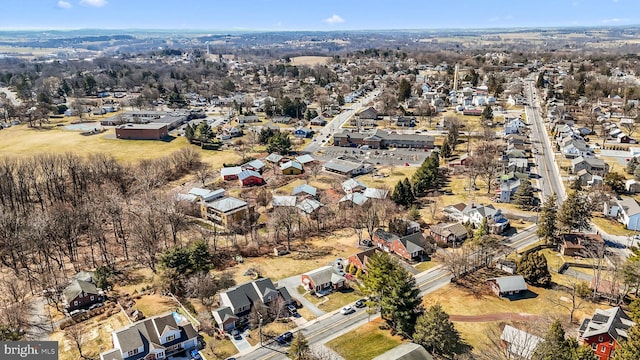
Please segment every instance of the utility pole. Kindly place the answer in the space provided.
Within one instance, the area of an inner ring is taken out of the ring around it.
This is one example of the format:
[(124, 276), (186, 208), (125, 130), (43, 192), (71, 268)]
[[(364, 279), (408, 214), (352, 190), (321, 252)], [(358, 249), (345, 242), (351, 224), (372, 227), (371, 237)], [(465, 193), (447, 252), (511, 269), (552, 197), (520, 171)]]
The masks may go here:
[(263, 318), (260, 312), (258, 312), (259, 322), (259, 340), (261, 348), (263, 346), (262, 327)]

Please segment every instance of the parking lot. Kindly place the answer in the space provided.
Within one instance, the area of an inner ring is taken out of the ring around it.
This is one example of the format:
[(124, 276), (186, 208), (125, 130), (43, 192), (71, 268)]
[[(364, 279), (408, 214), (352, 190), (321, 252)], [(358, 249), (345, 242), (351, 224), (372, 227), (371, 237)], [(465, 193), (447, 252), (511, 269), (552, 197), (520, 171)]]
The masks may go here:
[(379, 149), (373, 149), (363, 150), (356, 148), (329, 146), (322, 147), (322, 152), (315, 156), (324, 160), (336, 159), (339, 156), (348, 156), (358, 160), (363, 160), (373, 164), (382, 165), (391, 165), (402, 166), (407, 164), (412, 165), (420, 165), (432, 152), (421, 149), (389, 149), (385, 150)]

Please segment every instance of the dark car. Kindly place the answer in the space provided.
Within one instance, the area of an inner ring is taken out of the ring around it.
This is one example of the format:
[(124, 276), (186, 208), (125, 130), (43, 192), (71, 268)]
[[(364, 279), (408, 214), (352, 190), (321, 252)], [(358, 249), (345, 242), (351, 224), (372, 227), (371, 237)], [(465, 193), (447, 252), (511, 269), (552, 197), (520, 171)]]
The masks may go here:
[(297, 313), (297, 309), (295, 305), (291, 304), (289, 304), (288, 306), (287, 304), (287, 309), (291, 315), (296, 315)]
[(276, 340), (279, 344), (283, 344), (282, 345), (290, 342), (293, 338), (293, 333), (288, 331), (289, 332), (286, 332), (277, 337)]
[(361, 300), (357, 300), (354, 305), (355, 305), (356, 308), (362, 308), (366, 306), (366, 300), (364, 299), (359, 299)]
[(237, 329), (234, 329), (231, 334), (232, 335), (234, 339), (239, 340), (243, 339), (242, 338), (241, 334), (240, 333)]

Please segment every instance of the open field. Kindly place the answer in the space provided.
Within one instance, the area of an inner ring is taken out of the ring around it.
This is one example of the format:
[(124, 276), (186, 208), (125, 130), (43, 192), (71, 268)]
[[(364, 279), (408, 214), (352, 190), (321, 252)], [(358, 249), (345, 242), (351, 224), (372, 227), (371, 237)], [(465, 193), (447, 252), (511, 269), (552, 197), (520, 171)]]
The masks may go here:
[(355, 330), (328, 342), (326, 345), (335, 351), (347, 360), (366, 360), (371, 359), (393, 348), (402, 343), (402, 339), (398, 336), (391, 336), (389, 330), (382, 330), (378, 327), (384, 324), (381, 319), (376, 319), (366, 324)]
[(357, 237), (354, 232), (348, 229), (343, 229), (321, 237), (313, 237), (306, 240), (307, 243), (326, 251), (325, 255), (318, 256), (311, 258), (307, 258), (298, 246), (294, 245), (292, 253), (284, 256), (276, 257), (272, 255), (258, 257), (244, 258), (244, 262), (231, 267), (227, 270), (232, 272), (234, 278), (238, 284), (250, 281), (250, 277), (242, 275), (248, 268), (254, 268), (258, 270), (263, 277), (268, 277), (275, 281), (312, 270), (325, 265), (339, 257), (344, 258), (360, 251), (357, 247)]
[[(21, 157), (42, 153), (62, 153), (71, 152), (82, 155), (86, 155), (94, 153), (104, 153), (109, 154), (119, 160), (127, 162), (135, 162), (141, 159), (157, 158), (167, 155), (188, 145), (187, 140), (183, 137), (178, 137), (169, 142), (150, 140), (125, 140), (115, 139), (115, 130), (112, 128), (101, 134), (86, 136), (81, 135), (80, 132), (65, 130), (61, 127), (55, 127), (47, 129), (30, 128), (25, 124), (0, 131), (0, 157), (9, 155)], [(240, 156), (230, 151), (217, 151), (201, 150), (203, 160), (214, 166), (222, 166), (223, 162), (231, 163), (239, 160)]]
[(629, 230), (625, 229), (624, 225), (614, 219), (605, 217), (600, 213), (595, 213), (591, 221), (603, 231), (610, 235), (627, 236), (633, 236), (636, 232)]
[[(536, 297), (511, 301), (487, 294), (473, 293), (467, 289), (456, 285), (450, 284), (426, 296), (423, 302), (427, 307), (439, 303), (449, 315), (480, 315), (506, 313), (513, 313), (539, 315), (552, 320), (559, 319), (566, 322), (569, 316), (569, 311), (555, 304), (566, 294), (559, 291), (529, 286), (529, 288)], [(454, 322), (464, 339), (478, 351), (482, 352), (482, 347), (486, 345), (486, 341), (489, 328), (497, 322), (476, 322), (470, 323)], [(577, 322), (584, 317), (593, 313), (596, 305), (591, 303), (587, 303), (573, 315)]]
[(298, 66), (304, 65), (308, 66), (312, 66), (320, 64), (321, 65), (327, 64), (331, 57), (321, 56), (299, 56), (297, 57), (292, 57), (291, 60), (291, 65)]

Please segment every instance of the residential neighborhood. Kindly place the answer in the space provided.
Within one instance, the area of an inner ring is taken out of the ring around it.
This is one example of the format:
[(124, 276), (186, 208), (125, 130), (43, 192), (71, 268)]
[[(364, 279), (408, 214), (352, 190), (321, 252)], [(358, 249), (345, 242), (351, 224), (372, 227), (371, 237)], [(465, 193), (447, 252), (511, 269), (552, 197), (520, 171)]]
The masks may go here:
[[(60, 359), (453, 359), (633, 359), (640, 340), (640, 249), (640, 149), (637, 145), (640, 85), (634, 29), (597, 29), (455, 32), (264, 32), (201, 33), (116, 35), (43, 35), (39, 42), (10, 40), (0, 52), (0, 254), (2, 266), (0, 328), (4, 341), (58, 341)], [(342, 23), (335, 14), (325, 25)]]

